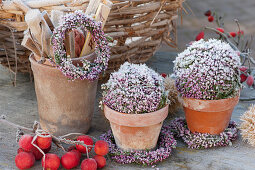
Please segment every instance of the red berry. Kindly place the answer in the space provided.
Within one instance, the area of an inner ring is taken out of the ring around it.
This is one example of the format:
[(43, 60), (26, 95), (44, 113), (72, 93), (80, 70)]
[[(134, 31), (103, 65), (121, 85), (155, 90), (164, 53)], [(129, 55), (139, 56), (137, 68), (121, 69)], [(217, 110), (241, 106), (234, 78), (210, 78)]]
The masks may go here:
[(217, 28), (217, 29), (219, 32), (224, 33), (224, 29), (222, 28)]
[(22, 169), (27, 169), (31, 168), (34, 164), (35, 162), (35, 158), (33, 154), (28, 152), (21, 152), (17, 155), (16, 155), (15, 159), (15, 163), (17, 167), (17, 168)]
[(209, 17), (210, 15), (211, 17), (211, 10), (209, 10), (205, 12), (204, 15)]
[(204, 39), (204, 32), (202, 30), (196, 37), (196, 41), (199, 41), (200, 39)]
[(31, 151), (33, 146), (32, 144), (33, 136), (27, 134), (25, 135), (24, 135), (20, 138), (19, 143), (19, 147), (26, 151)]
[(212, 16), (208, 16), (208, 22), (213, 22), (214, 21), (214, 17)]
[(74, 152), (79, 160), (81, 159), (81, 153), (76, 149), (74, 149), (69, 152)]
[(235, 32), (231, 32), (229, 33), (232, 37), (236, 37), (236, 33)]
[(248, 67), (244, 66), (242, 66), (238, 69), (240, 69), (240, 71), (245, 72), (248, 70)]
[(46, 149), (50, 147), (51, 146), (52, 138), (51, 136), (50, 138), (47, 133), (47, 135), (48, 137), (44, 136), (46, 135), (39, 136), (38, 135), (36, 140), (37, 142), (37, 146), (41, 148), (42, 149)]
[(242, 30), (241, 30), (236, 33), (239, 35), (244, 35), (244, 31)]
[(60, 158), (55, 154), (53, 154), (49, 153), (45, 155), (45, 164), (43, 158), (42, 160), (42, 167), (46, 168), (47, 170), (48, 168), (52, 170), (57, 170), (59, 168), (60, 164)]
[(51, 144), (50, 147), (46, 149), (42, 149), (45, 154), (49, 152), (51, 149)]
[(96, 142), (95, 145), (94, 150), (97, 155), (99, 155), (103, 156), (107, 154), (109, 150), (109, 148), (108, 143), (102, 140), (100, 140)]
[(97, 162), (94, 160), (96, 159), (90, 158), (86, 159), (84, 159), (81, 164), (81, 170), (97, 170)]
[(78, 159), (77, 154), (74, 152), (68, 152), (64, 154), (61, 158), (61, 162), (62, 166), (66, 169), (71, 169), (79, 165), (80, 159)]
[[(92, 138), (86, 135), (82, 136), (79, 136), (77, 139), (77, 141), (82, 141), (85, 143), (83, 144), (89, 145), (93, 145), (93, 141)], [(86, 153), (86, 147), (81, 145), (76, 144), (78, 145), (76, 145), (77, 150), (81, 152), (82, 153)], [(92, 147), (88, 147), (88, 151), (89, 153), (92, 149)]]
[(167, 74), (165, 73), (161, 73), (161, 76), (164, 78), (166, 78)]
[(21, 148), (20, 147), (17, 151), (17, 153), (23, 152), (27, 152), (25, 151)]
[(254, 77), (250, 75), (247, 77), (247, 78), (246, 82), (249, 87), (253, 85), (254, 81)]
[(242, 74), (240, 76), (240, 82), (242, 83), (246, 81), (247, 77), (246, 75)]
[(96, 160), (97, 164), (97, 168), (102, 168), (106, 165), (106, 161), (105, 157), (99, 155), (95, 155), (94, 158)]
[(40, 160), (43, 156), (43, 154), (35, 147), (33, 147), (31, 152), (32, 152), (35, 157), (35, 160)]

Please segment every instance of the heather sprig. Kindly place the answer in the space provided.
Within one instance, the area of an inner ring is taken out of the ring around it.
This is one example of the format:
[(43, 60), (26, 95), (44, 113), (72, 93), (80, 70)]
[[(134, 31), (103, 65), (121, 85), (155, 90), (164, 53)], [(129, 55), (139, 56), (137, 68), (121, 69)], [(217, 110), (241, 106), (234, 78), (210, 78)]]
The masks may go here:
[(167, 97), (167, 91), (165, 91), (164, 82), (163, 77), (161, 76), (153, 70), (149, 68), (144, 64), (132, 64), (127, 62), (122, 65), (118, 71), (111, 74), (109, 79), (107, 83), (101, 85), (102, 90), (103, 88), (103, 98), (100, 105), (105, 104), (110, 108), (116, 111), (124, 113), (134, 114), (147, 113), (156, 111), (162, 108), (167, 105), (169, 101)]
[(240, 73), (239, 69), (240, 65), (240, 59), (236, 51), (233, 50), (229, 44), (217, 39), (210, 39), (206, 41), (202, 39), (201, 40), (193, 42), (187, 49), (180, 53), (174, 62), (174, 73), (176, 77), (176, 85), (177, 89), (182, 97), (193, 98), (207, 100), (214, 100), (228, 98), (236, 95), (239, 90), (241, 86), (240, 81)]
[(192, 133), (188, 128), (185, 118), (175, 118), (170, 124), (170, 128), (176, 137), (181, 138), (182, 138), (184, 142), (188, 145), (189, 148), (194, 149), (205, 149), (213, 147), (224, 146), (230, 146), (232, 145), (232, 141), (236, 140), (238, 136), (237, 135), (238, 132), (237, 125), (234, 121), (230, 121), (229, 126), (225, 129), (226, 130), (218, 135), (213, 135), (206, 133)]
[[(54, 59), (51, 57), (51, 61), (55, 63), (60, 71), (67, 77), (72, 80), (79, 79), (83, 80), (87, 79), (92, 81), (98, 78), (100, 73), (106, 70), (108, 65), (108, 61), (110, 57), (110, 52), (107, 40), (101, 28), (101, 22), (97, 22), (91, 17), (86, 15), (82, 11), (78, 10), (73, 13), (67, 14), (63, 17), (61, 25), (54, 30), (53, 35), (51, 41), (52, 47), (53, 45)], [(96, 51), (97, 57), (93, 63), (85, 59), (82, 62), (83, 66), (78, 66), (74, 65), (69, 57), (67, 57), (66, 51), (64, 47), (64, 41), (66, 32), (73, 29), (77, 29), (78, 28), (90, 32), (96, 45)]]
[(171, 154), (173, 148), (176, 148), (177, 143), (173, 136), (171, 132), (170, 126), (169, 125), (167, 126), (163, 126), (160, 133), (158, 142), (158, 146), (156, 150), (150, 151), (129, 151), (129, 152), (121, 150), (122, 149), (118, 148), (114, 140), (113, 134), (112, 134), (111, 130), (100, 136), (100, 139), (105, 141), (108, 142), (109, 146), (109, 154), (111, 158), (112, 159), (118, 163), (124, 164), (128, 164), (135, 163), (145, 165), (154, 165), (168, 158)]

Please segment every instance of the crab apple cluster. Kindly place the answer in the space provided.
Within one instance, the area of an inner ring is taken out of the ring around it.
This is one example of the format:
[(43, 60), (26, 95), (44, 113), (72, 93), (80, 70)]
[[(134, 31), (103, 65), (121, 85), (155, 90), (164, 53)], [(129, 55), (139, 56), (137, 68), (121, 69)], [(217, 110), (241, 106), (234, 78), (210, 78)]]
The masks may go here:
[(17, 154), (15, 158), (15, 163), (18, 169), (27, 169), (31, 168), (34, 164), (36, 160), (40, 160), (43, 156), (43, 155), (39, 150), (38, 148), (33, 145), (35, 145), (39, 147), (44, 153), (48, 153), (50, 151), (51, 147), (51, 143), (52, 139), (51, 136), (48, 135), (44, 136), (37, 136), (35, 140), (34, 141), (34, 136), (28, 134), (24, 134), (19, 140), (19, 149), (17, 150)]
[[(57, 170), (61, 166), (66, 169), (70, 169), (78, 167), (82, 158), (82, 154), (87, 155), (87, 158), (82, 161), (81, 166), (81, 170), (95, 170), (99, 168), (102, 168), (106, 166), (106, 160), (104, 156), (109, 153), (109, 147), (108, 143), (102, 140), (98, 140), (95, 144), (90, 136), (84, 135), (78, 137), (76, 141), (82, 142), (85, 144), (79, 144), (71, 145), (64, 154), (60, 158), (57, 154), (51, 153), (47, 153), (50, 151), (51, 147), (52, 140), (52, 136), (48, 134), (42, 134), (35, 136), (30, 135), (26, 134), (20, 138), (19, 143), (19, 147), (20, 147), (17, 151), (18, 154), (15, 158), (15, 162), (18, 169), (27, 169), (31, 168), (34, 164), (36, 160), (41, 160), (41, 164), (44, 169), (51, 170)], [(94, 158), (89, 158), (89, 154), (92, 150), (93, 148), (95, 153)], [(40, 150), (37, 148), (39, 146)]]
[(255, 87), (254, 81), (254, 77), (251, 75), (249, 75), (248, 71), (249, 71), (248, 67), (244, 66), (242, 66), (239, 68), (241, 73), (240, 75), (240, 79), (241, 83), (247, 82), (246, 83), (248, 87), (252, 87), (250, 86)]
[[(83, 160), (81, 164), (81, 169), (84, 170), (96, 170), (96, 169), (105, 167), (106, 163), (106, 160), (104, 156), (109, 153), (109, 147), (108, 143), (103, 140), (99, 140), (95, 143), (94, 148), (94, 152), (97, 154), (92, 158), (88, 158)], [(87, 136), (79, 136), (77, 140), (79, 140), (83, 139), (83, 140), (85, 144), (87, 143), (90, 143), (89, 137)], [(84, 150), (84, 148), (83, 148), (78, 145), (78, 148), (76, 145), (76, 148), (81, 150), (81, 148), (83, 152)], [(88, 152), (92, 151), (90, 150), (92, 149), (88, 149)], [(92, 142), (94, 141), (91, 138)], [(85, 140), (87, 142), (85, 143)], [(93, 146), (93, 143), (92, 144)]]
[[(208, 16), (207, 20), (208, 18), (208, 22), (212, 22), (215, 20), (215, 16), (216, 18), (216, 21), (220, 21), (218, 20), (222, 18), (217, 17), (216, 13), (211, 11), (212, 10), (207, 10), (204, 14), (207, 18)], [(228, 37), (230, 37), (235, 38), (238, 34), (238, 36), (242, 36), (244, 35), (244, 31), (242, 30), (237, 30), (239, 31), (235, 32), (234, 31), (226, 33)], [(196, 40), (197, 41), (198, 41), (203, 38), (204, 38), (204, 34), (203, 36), (201, 36), (201, 32), (197, 35)], [(219, 27), (215, 29), (222, 33), (225, 33), (225, 30), (223, 28)], [(199, 37), (203, 37), (202, 38), (198, 39)]]
[(89, 158), (89, 157), (83, 160), (81, 164), (81, 169), (84, 170), (96, 170), (96, 169), (105, 167), (106, 163), (106, 160), (104, 156), (108, 153), (109, 149), (108, 143), (102, 140), (97, 141), (94, 145), (93, 139), (90, 136), (85, 135), (79, 136), (78, 135), (77, 141), (82, 141), (87, 147), (84, 146), (80, 144), (73, 145), (68, 148), (68, 152), (64, 154), (61, 158), (61, 165), (66, 169), (71, 169), (76, 167), (80, 164), (81, 154), (87, 154), (91, 152), (94, 147), (94, 151), (96, 154), (93, 158)]

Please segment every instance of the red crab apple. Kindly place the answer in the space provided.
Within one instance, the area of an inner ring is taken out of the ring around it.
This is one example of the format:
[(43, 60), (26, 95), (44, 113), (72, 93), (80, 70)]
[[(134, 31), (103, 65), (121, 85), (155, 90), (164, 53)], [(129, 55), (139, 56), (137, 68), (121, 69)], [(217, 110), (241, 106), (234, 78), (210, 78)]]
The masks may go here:
[(33, 136), (26, 134), (22, 136), (19, 140), (19, 147), (26, 151), (31, 151), (33, 146), (32, 144)]
[(241, 74), (240, 77), (240, 82), (242, 83), (246, 81), (247, 77), (245, 74)]
[(208, 20), (209, 22), (213, 22), (214, 21), (214, 17), (212, 16), (208, 16)]
[[(27, 152), (30, 153), (32, 153), (34, 155), (35, 159), (36, 160), (40, 160), (43, 156), (43, 154), (35, 147), (33, 147), (31, 151)], [(21, 148), (20, 147), (17, 151), (17, 153), (26, 152), (28, 151), (26, 151)]]
[(40, 160), (43, 156), (43, 154), (35, 147), (33, 147), (32, 150), (33, 155), (35, 156), (35, 160)]
[(99, 155), (95, 155), (94, 158), (96, 160), (97, 164), (97, 168), (102, 168), (106, 165), (106, 161), (105, 157)]
[(76, 149), (74, 149), (69, 152), (74, 152), (79, 160), (80, 160), (81, 157), (81, 153)]
[(37, 141), (37, 146), (41, 148), (42, 149), (46, 149), (50, 147), (51, 146), (52, 138), (50, 135), (49, 137), (47, 133), (46, 135), (38, 136), (37, 135), (36, 143)]
[(246, 82), (249, 87), (253, 85), (254, 81), (254, 77), (250, 75), (247, 77), (247, 78)]
[[(89, 145), (93, 145), (93, 141), (92, 138), (86, 135), (82, 135), (84, 136), (79, 136), (77, 139), (77, 141), (82, 141), (85, 143), (83, 144)], [(76, 146), (77, 150), (81, 152), (82, 153), (86, 153), (86, 147), (81, 145), (76, 144)], [(89, 153), (92, 149), (92, 147), (88, 147), (88, 151)]]
[(245, 72), (248, 70), (248, 67), (244, 66), (242, 66), (238, 69), (240, 69), (240, 71)]
[(196, 41), (199, 41), (200, 39), (204, 39), (204, 32), (202, 30), (196, 37)]
[(50, 147), (46, 149), (41, 149), (43, 150), (45, 154), (49, 152), (51, 149), (51, 144)]
[(55, 154), (47, 153), (45, 156), (45, 162), (44, 164), (44, 159), (42, 159), (42, 167), (46, 168), (48, 170), (57, 170), (59, 168), (60, 164), (60, 158)]
[(236, 33), (235, 32), (231, 32), (229, 33), (232, 37), (236, 37)]
[(211, 10), (207, 10), (204, 14), (206, 16), (211, 16)]
[(161, 76), (164, 78), (168, 77), (167, 76), (167, 74), (165, 73), (161, 73)]
[(244, 35), (244, 31), (242, 30), (241, 30), (236, 33), (239, 35)]
[(97, 168), (97, 164), (96, 160), (92, 158), (87, 158), (89, 159), (84, 159), (81, 164), (81, 170), (96, 170)]
[(80, 159), (78, 159), (77, 153), (71, 151), (66, 153), (61, 157), (61, 162), (62, 166), (66, 169), (71, 169), (79, 165)]
[(15, 159), (15, 163), (17, 167), (17, 168), (22, 169), (27, 169), (31, 168), (34, 164), (35, 162), (35, 158), (33, 154), (29, 152), (21, 152), (17, 155), (16, 155)]
[(99, 155), (103, 156), (107, 154), (109, 150), (109, 146), (108, 143), (102, 140), (100, 140), (96, 142), (94, 148), (95, 153), (98, 155)]
[(224, 33), (224, 29), (222, 28), (217, 28), (217, 29), (219, 32)]

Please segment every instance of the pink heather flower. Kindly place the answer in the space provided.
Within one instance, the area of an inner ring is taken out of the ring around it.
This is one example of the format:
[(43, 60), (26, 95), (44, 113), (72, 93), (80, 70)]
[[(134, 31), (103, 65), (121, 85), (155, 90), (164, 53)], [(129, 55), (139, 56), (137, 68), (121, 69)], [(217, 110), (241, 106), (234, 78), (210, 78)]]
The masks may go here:
[(131, 64), (127, 62), (122, 65), (118, 71), (111, 74), (109, 79), (107, 83), (101, 85), (102, 90), (103, 88), (103, 94), (102, 92), (103, 98), (102, 103), (106, 105), (112, 109), (119, 112), (132, 114), (147, 113), (155, 111), (160, 109), (165, 106), (168, 102), (167, 93), (163, 84), (163, 77), (161, 76), (153, 70), (149, 68), (144, 64)]
[(234, 121), (230, 121), (229, 125), (224, 132), (223, 132), (218, 135), (213, 135), (206, 133), (193, 133), (188, 129), (187, 124), (185, 118), (179, 117), (181, 118), (176, 118), (172, 120), (169, 126), (169, 127), (176, 137), (181, 137), (188, 146), (188, 148), (195, 149), (205, 149), (213, 147), (222, 146), (230, 146), (232, 145), (232, 141), (236, 140), (238, 136), (238, 132), (237, 125)]
[[(105, 36), (101, 26), (101, 22), (97, 22), (90, 16), (85, 15), (81, 10), (78, 10), (73, 13), (70, 13), (63, 16), (61, 25), (54, 30), (53, 35), (51, 41), (53, 48), (55, 63), (52, 57), (51, 62), (57, 65), (57, 68), (67, 77), (72, 80), (79, 79), (83, 80), (86, 79), (92, 81), (98, 78), (100, 73), (106, 70), (108, 65), (108, 61), (110, 57), (110, 50)], [(93, 39), (96, 43), (96, 50), (97, 58), (92, 63), (84, 59), (82, 62), (84, 64), (81, 66), (77, 66), (72, 63), (71, 59), (67, 57), (66, 52), (64, 46), (65, 32), (74, 28), (79, 28), (86, 31), (91, 31)]]
[(117, 145), (115, 144), (113, 135), (111, 131), (106, 132), (106, 133), (101, 135), (99, 139), (106, 141), (109, 145), (109, 154), (112, 160), (116, 161), (118, 163), (124, 164), (128, 164), (135, 163), (145, 165), (152, 165), (152, 166), (166, 159), (170, 156), (173, 149), (174, 148), (176, 148), (177, 143), (175, 139), (174, 138), (170, 125), (163, 125), (159, 136), (158, 144), (156, 149), (152, 151), (130, 151), (128, 152), (124, 151), (117, 147)]
[(174, 73), (176, 77), (176, 85), (177, 89), (182, 97), (194, 98), (198, 99), (209, 100), (214, 100), (226, 98), (231, 97), (236, 94), (239, 90), (241, 85), (240, 82), (240, 73), (239, 69), (240, 65), (240, 59), (236, 52), (232, 49), (230, 45), (220, 40), (213, 39), (209, 39), (208, 42), (202, 39), (195, 42), (182, 52), (178, 56), (174, 62)]

